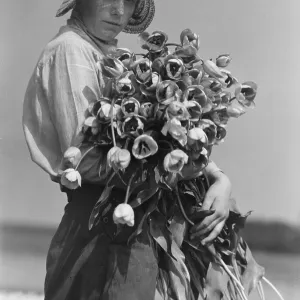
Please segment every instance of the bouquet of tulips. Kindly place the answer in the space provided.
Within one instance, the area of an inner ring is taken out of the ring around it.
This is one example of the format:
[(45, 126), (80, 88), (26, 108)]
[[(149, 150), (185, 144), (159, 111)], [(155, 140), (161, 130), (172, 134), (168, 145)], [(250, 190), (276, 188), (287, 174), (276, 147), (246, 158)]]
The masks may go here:
[[(144, 222), (148, 221), (151, 235), (159, 247), (154, 247), (159, 257), (163, 257), (168, 267), (168, 271), (160, 270), (158, 281), (161, 294), (165, 297), (172, 295), (173, 299), (214, 299), (247, 299), (246, 295), (256, 286), (261, 293), (260, 281), (263, 277), (263, 268), (256, 264), (246, 243), (240, 236), (239, 229), (243, 227), (248, 214), (243, 216), (233, 204), (229, 217), (223, 230), (212, 246), (207, 247), (191, 242), (187, 237), (188, 226), (193, 224), (195, 213), (200, 220), (212, 212), (200, 210), (209, 183), (203, 171), (208, 163), (212, 147), (223, 141), (226, 135), (226, 127), (230, 118), (237, 118), (253, 107), (258, 85), (251, 81), (240, 83), (227, 68), (231, 61), (230, 55), (222, 54), (214, 60), (205, 60), (199, 56), (199, 36), (188, 29), (182, 31), (179, 44), (168, 43), (168, 36), (164, 32), (156, 31), (151, 34), (145, 32), (139, 35), (141, 46), (145, 53), (136, 54), (127, 49), (117, 48), (99, 62), (99, 72), (106, 82), (106, 87), (101, 98), (91, 104), (89, 108), (89, 115), (83, 124), (84, 144), (92, 146), (82, 155), (79, 148), (72, 147), (66, 151), (64, 159), (76, 167), (67, 169), (62, 172), (61, 183), (72, 190), (81, 186), (81, 176), (77, 169), (81, 161), (93, 148), (107, 148), (106, 173), (106, 185), (91, 214), (89, 225), (90, 230), (97, 221), (101, 209), (109, 201), (109, 197), (116, 183), (122, 184), (127, 190), (123, 203), (116, 206), (112, 218), (119, 228), (137, 225), (134, 234), (129, 238), (128, 242), (140, 233)], [(135, 224), (134, 209), (142, 204), (145, 208), (145, 214), (139, 224)]]

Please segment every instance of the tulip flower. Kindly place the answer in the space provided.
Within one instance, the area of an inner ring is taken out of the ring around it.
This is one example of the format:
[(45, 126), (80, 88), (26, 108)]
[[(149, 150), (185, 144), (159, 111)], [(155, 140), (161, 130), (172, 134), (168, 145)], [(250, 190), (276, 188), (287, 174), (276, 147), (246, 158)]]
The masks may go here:
[(161, 130), (162, 134), (166, 136), (168, 133), (183, 146), (185, 146), (187, 142), (187, 135), (186, 137), (187, 130), (183, 127), (182, 127), (181, 123), (178, 119), (174, 118), (167, 122)]
[(221, 99), (220, 104), (224, 105), (228, 105), (231, 98), (231, 93), (229, 92), (222, 92), (220, 95)]
[(186, 153), (179, 149), (176, 149), (169, 153), (165, 156), (163, 164), (166, 171), (174, 173), (178, 173), (183, 169), (184, 165), (188, 163), (188, 159), (189, 159), (188, 155)]
[(130, 164), (131, 158), (130, 152), (126, 149), (122, 149), (118, 147), (114, 146), (116, 147), (112, 147), (107, 154), (107, 164), (109, 168), (113, 168), (116, 171), (121, 170), (125, 170), (128, 166)]
[(185, 107), (186, 107), (190, 115), (190, 121), (193, 122), (198, 122), (202, 114), (202, 108), (198, 102), (191, 100), (192, 101), (188, 101), (184, 102)]
[(227, 106), (226, 110), (229, 117), (233, 117), (237, 118), (246, 113), (245, 107), (237, 101), (233, 101)]
[(127, 69), (131, 69), (130, 68), (132, 64), (136, 59), (135, 54), (128, 49), (126, 48), (116, 48), (113, 52), (112, 54), (113, 58), (117, 59), (122, 62), (122, 63)]
[(215, 110), (211, 111), (210, 116), (212, 120), (217, 126), (224, 127), (226, 126), (229, 120), (229, 115), (228, 115), (226, 106), (221, 106), (221, 105), (214, 109)]
[(74, 190), (81, 186), (81, 176), (79, 172), (73, 168), (69, 168), (69, 169), (64, 170), (61, 176), (61, 184), (69, 189)]
[(98, 113), (98, 119), (101, 123), (105, 123), (110, 122), (111, 118), (111, 108), (112, 110), (113, 116), (114, 120), (118, 114), (119, 114), (121, 109), (120, 105), (115, 104), (113, 108), (114, 109), (112, 109), (112, 105), (110, 103), (102, 101), (104, 102), (101, 103), (101, 107)]
[(220, 126), (217, 126), (217, 133), (216, 140), (215, 144), (217, 145), (225, 141), (224, 140), (224, 139), (227, 133), (225, 128)]
[(125, 119), (122, 125), (122, 130), (123, 134), (137, 136), (142, 133), (144, 128), (144, 124), (139, 117), (135, 116), (130, 116)]
[(63, 166), (70, 168), (75, 168), (78, 164), (82, 156), (80, 149), (76, 147), (70, 147), (64, 152), (63, 157)]
[(195, 101), (203, 108), (205, 108), (207, 104), (207, 97), (202, 86), (189, 86), (185, 91), (182, 97), (183, 99), (183, 101)]
[(154, 95), (156, 94), (156, 89), (158, 84), (161, 80), (160, 76), (158, 73), (154, 72), (152, 72), (150, 80), (144, 84), (143, 84), (140, 86), (141, 90), (142, 93), (147, 96)]
[(147, 102), (142, 104), (141, 104), (139, 112), (141, 116), (142, 116), (148, 119), (154, 117), (154, 106), (151, 102)]
[(86, 119), (85, 119), (82, 130), (83, 130), (84, 133), (87, 132), (88, 129), (90, 129), (92, 134), (95, 135), (97, 135), (99, 133), (100, 129), (100, 124), (97, 118), (93, 116), (91, 116)]
[(189, 44), (187, 44), (177, 48), (173, 54), (181, 59), (187, 67), (190, 67), (195, 61), (199, 61), (199, 59), (197, 56), (197, 49), (193, 46)]
[(152, 66), (152, 71), (157, 73), (159, 74), (163, 73), (162, 72), (165, 68), (165, 58), (163, 57), (160, 57), (156, 58), (153, 62), (151, 68)]
[(202, 69), (198, 69), (194, 68), (188, 71), (188, 75), (190, 76), (191, 80), (191, 85), (200, 85), (201, 79), (202, 79), (204, 74), (204, 70)]
[(156, 94), (157, 101), (160, 103), (166, 104), (178, 99), (180, 96), (182, 92), (180, 90), (177, 84), (173, 81), (169, 80), (166, 80), (161, 82), (157, 85)]
[(208, 151), (203, 147), (201, 151), (199, 152), (190, 152), (189, 154), (189, 158), (190, 156), (191, 160), (188, 164), (184, 166), (181, 172), (181, 177), (182, 175), (183, 179), (188, 180), (193, 179), (200, 176), (202, 172), (207, 165), (209, 160), (208, 155)]
[(129, 204), (123, 203), (124, 204), (119, 204), (115, 209), (113, 215), (113, 220), (115, 224), (125, 224), (131, 227), (135, 226), (134, 225), (134, 213), (133, 209)]
[(138, 35), (139, 38), (141, 43), (141, 47), (151, 52), (158, 52), (162, 51), (165, 46), (166, 42), (167, 42), (168, 38), (167, 34), (161, 31), (154, 31), (151, 35), (147, 32), (144, 32)]
[(218, 67), (225, 68), (228, 66), (232, 59), (231, 58), (229, 54), (222, 54), (224, 55), (219, 55), (216, 60), (216, 64)]
[(137, 115), (139, 112), (140, 106), (140, 102), (136, 99), (132, 97), (128, 98), (124, 98), (122, 101), (121, 105), (121, 109), (126, 118), (127, 117), (133, 114), (133, 115)]
[(257, 92), (257, 84), (253, 82), (249, 81), (238, 85), (238, 86), (235, 91), (235, 95), (237, 99), (240, 103), (249, 107), (253, 107), (255, 105), (254, 100), (255, 97)]
[(223, 79), (224, 81), (224, 76), (219, 68), (214, 62), (210, 60), (206, 60), (203, 64), (203, 68), (204, 70), (209, 76), (218, 80)]
[(102, 99), (98, 101), (93, 102), (89, 104), (88, 109), (89, 112), (92, 116), (97, 117), (99, 111), (101, 107), (101, 100), (103, 101), (108, 102), (109, 102), (111, 101), (107, 98), (100, 98)]
[(187, 109), (183, 103), (178, 101), (172, 101), (168, 106), (166, 111), (166, 115), (168, 119), (176, 118), (176, 119), (181, 121), (183, 120), (187, 120), (191, 117), (190, 116)]
[(108, 77), (109, 78), (116, 78), (123, 74), (125, 70), (125, 68), (121, 61), (117, 60), (119, 59), (112, 58), (108, 56), (104, 56), (100, 62), (101, 68), (102, 66), (102, 71), (103, 75)]
[(152, 75), (151, 77), (152, 72), (151, 67), (152, 64), (150, 60), (146, 58), (142, 58), (142, 59), (137, 60), (132, 66), (136, 76), (136, 80), (140, 83), (142, 84), (148, 82), (148, 81), (151, 80)]
[(117, 92), (122, 95), (125, 95), (131, 92), (133, 88), (132, 83), (129, 77), (129, 76), (133, 74), (131, 71), (126, 71), (116, 80), (116, 84), (115, 87)]
[(138, 136), (134, 141), (133, 147), (132, 148), (132, 152), (134, 156), (138, 159), (143, 159), (150, 156), (155, 155), (158, 150), (158, 146), (156, 142), (151, 136), (147, 134), (145, 134)]
[(180, 35), (180, 40), (182, 45), (189, 45), (193, 47), (197, 50), (199, 50), (200, 44), (200, 40), (199, 35), (198, 35), (194, 33), (189, 29), (186, 29), (182, 31)]
[(208, 119), (201, 119), (198, 124), (198, 127), (202, 129), (205, 133), (207, 137), (207, 139), (208, 145), (212, 145), (215, 143), (217, 134), (217, 127), (214, 122)]
[(195, 127), (195, 128), (190, 129), (187, 134), (187, 145), (190, 151), (191, 150), (196, 151), (200, 151), (204, 146), (208, 144), (208, 139), (204, 131), (200, 128)]
[(224, 81), (227, 88), (229, 88), (233, 85), (237, 84), (238, 82), (238, 80), (234, 77), (231, 75), (231, 72), (225, 69), (221, 69), (221, 73), (224, 75), (225, 81)]
[(170, 56), (166, 57), (165, 62), (166, 73), (169, 79), (173, 80), (177, 80), (181, 79), (181, 77), (185, 70), (184, 65), (182, 60), (173, 55), (168, 55)]

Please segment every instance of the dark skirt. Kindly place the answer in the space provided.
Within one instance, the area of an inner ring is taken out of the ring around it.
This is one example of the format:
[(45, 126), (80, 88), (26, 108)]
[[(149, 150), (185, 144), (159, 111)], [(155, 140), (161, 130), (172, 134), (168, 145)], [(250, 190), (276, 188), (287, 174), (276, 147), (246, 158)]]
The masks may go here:
[[(124, 226), (121, 232), (117, 234), (117, 226), (113, 223), (112, 216), (115, 207), (124, 200), (125, 193), (121, 191), (113, 191), (109, 203), (101, 212), (99, 222), (96, 227), (89, 231), (88, 223), (91, 212), (102, 191), (100, 187), (91, 185), (67, 193), (69, 202), (66, 206), (64, 215), (51, 243), (47, 259), (47, 273), (45, 283), (45, 300), (151, 300), (155, 299), (156, 281), (158, 271), (157, 260), (152, 249), (147, 222), (144, 223), (143, 231), (128, 245), (127, 241), (129, 237), (137, 227)], [(139, 207), (135, 212), (136, 225), (143, 214), (143, 208)]]

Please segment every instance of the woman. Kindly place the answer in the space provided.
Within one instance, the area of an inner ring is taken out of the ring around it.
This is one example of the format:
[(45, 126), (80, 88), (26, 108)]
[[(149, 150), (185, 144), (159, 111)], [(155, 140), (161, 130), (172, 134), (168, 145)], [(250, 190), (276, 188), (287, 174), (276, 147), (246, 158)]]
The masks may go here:
[[(24, 102), (23, 124), (25, 136), (32, 159), (36, 163), (49, 174), (52, 180), (58, 182), (63, 154), (70, 146), (79, 145), (82, 140), (81, 128), (86, 115), (87, 108), (90, 103), (100, 98), (106, 86), (106, 80), (102, 77), (97, 64), (101, 58), (117, 45), (116, 37), (120, 32), (137, 33), (144, 31), (154, 18), (154, 0), (65, 0), (56, 16), (60, 16), (73, 9), (72, 14), (66, 25), (62, 27), (54, 39), (48, 43), (39, 60), (29, 83)], [(117, 190), (112, 193), (110, 204), (103, 210), (101, 219), (93, 230), (88, 231), (88, 222), (91, 211), (101, 192), (105, 176), (99, 169), (106, 162), (105, 151), (94, 150), (85, 159), (79, 167), (83, 180), (82, 188), (72, 191), (67, 190), (68, 201), (63, 218), (51, 243), (47, 261), (47, 274), (45, 282), (45, 300), (82, 299), (86, 300), (107, 299), (119, 300), (156, 299), (159, 295), (155, 295), (158, 266), (147, 231), (146, 222), (141, 234), (137, 236), (129, 247), (126, 242), (129, 236), (136, 229), (127, 227), (121, 234), (116, 235), (116, 227), (112, 220), (112, 210), (123, 198), (124, 192)], [(210, 162), (206, 169), (211, 185), (204, 201), (203, 209), (211, 209), (216, 211), (193, 227), (191, 238), (201, 240), (203, 244), (212, 242), (221, 230), (228, 215), (229, 199), (231, 188), (228, 178), (218, 169), (214, 163)], [(142, 208), (138, 208), (135, 213), (137, 220), (142, 214)]]

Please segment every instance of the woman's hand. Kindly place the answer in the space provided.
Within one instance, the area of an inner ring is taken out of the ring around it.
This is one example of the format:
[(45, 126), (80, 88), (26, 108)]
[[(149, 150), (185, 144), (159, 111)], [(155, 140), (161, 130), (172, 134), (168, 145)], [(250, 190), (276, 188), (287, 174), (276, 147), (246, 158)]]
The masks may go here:
[(214, 212), (212, 215), (205, 217), (203, 221), (194, 225), (189, 232), (191, 233), (190, 238), (193, 240), (201, 240), (201, 244), (204, 245), (210, 243), (219, 235), (222, 230), (227, 218), (229, 214), (229, 203), (231, 191), (231, 183), (228, 177), (223, 173), (219, 170), (207, 174), (211, 185), (209, 189), (206, 194), (203, 204), (202, 209), (205, 210), (213, 210)]

